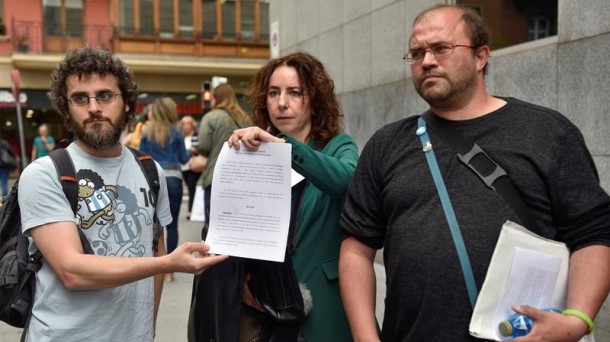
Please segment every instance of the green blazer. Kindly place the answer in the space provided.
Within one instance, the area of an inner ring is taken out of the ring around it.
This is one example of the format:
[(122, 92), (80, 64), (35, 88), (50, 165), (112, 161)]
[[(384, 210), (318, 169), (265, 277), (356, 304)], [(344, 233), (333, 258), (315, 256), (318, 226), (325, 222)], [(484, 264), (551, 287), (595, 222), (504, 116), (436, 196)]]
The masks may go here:
[(308, 183), (304, 191), (298, 216), (296, 248), (293, 262), (299, 281), (306, 284), (311, 291), (313, 299), (313, 308), (305, 322), (301, 326), (301, 332), (308, 341), (320, 342), (329, 341), (352, 341), (351, 335), (339, 292), (338, 277), (338, 262), (340, 246), (343, 236), (338, 224), (340, 213), (343, 205), (345, 193), (354, 173), (358, 158), (358, 149), (354, 140), (346, 134), (341, 133), (328, 142), (321, 151), (317, 151), (312, 143), (304, 144), (290, 137), (281, 134), (292, 146), (292, 168), (305, 177)]

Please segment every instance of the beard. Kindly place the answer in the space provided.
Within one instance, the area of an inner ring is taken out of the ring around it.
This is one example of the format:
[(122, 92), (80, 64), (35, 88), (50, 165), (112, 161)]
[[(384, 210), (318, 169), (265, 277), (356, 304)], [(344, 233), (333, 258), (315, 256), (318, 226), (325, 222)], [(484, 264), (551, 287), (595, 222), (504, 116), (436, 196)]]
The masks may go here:
[[(88, 146), (97, 150), (106, 150), (119, 144), (121, 133), (126, 124), (126, 118), (125, 111), (123, 110), (115, 122), (107, 118), (95, 114), (91, 115), (81, 123), (75, 121), (72, 116), (69, 117), (68, 124), (70, 130), (76, 135), (77, 139), (81, 141)], [(107, 122), (108, 124), (98, 121), (103, 120)]]
[(424, 86), (423, 76), (414, 84), (417, 92), (430, 106), (438, 108), (451, 108), (460, 105), (462, 101), (466, 100), (473, 94), (477, 76), (476, 70), (462, 69), (457, 75), (450, 76), (446, 72), (438, 73), (433, 70), (427, 72), (435, 74), (442, 78), (435, 81), (435, 84), (431, 86)]

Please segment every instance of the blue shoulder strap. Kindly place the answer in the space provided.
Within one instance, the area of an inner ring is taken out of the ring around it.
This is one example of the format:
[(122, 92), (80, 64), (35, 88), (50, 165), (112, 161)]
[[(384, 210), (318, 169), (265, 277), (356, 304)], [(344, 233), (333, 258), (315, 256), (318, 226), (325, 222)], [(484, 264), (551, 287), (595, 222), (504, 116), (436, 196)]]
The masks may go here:
[(416, 134), (420, 138), (425, 156), (441, 201), (442, 205), (456, 248), (463, 273), (469, 296), (472, 307), (474, 308), (478, 295), (478, 291), (476, 286), (470, 261), (452, 205), (433, 150), (427, 131), (425, 122), (421, 116), (418, 120), (418, 127)]

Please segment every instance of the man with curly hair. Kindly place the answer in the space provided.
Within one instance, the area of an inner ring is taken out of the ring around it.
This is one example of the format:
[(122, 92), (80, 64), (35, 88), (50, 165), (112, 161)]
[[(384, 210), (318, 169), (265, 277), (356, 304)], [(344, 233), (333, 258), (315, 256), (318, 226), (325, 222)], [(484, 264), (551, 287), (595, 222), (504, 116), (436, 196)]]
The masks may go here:
[[(36, 292), (26, 338), (30, 341), (153, 341), (154, 326), (162, 289), (162, 274), (174, 272), (201, 273), (209, 266), (224, 260), (225, 256), (205, 256), (210, 247), (202, 243), (185, 243), (168, 255), (162, 242), (154, 248), (153, 218), (156, 214), (161, 225), (171, 223), (167, 191), (162, 170), (157, 163), (160, 186), (156, 204), (152, 199), (150, 187), (133, 154), (119, 142), (122, 130), (135, 112), (138, 89), (131, 72), (123, 62), (105, 49), (87, 47), (71, 50), (52, 72), (49, 96), (65, 125), (78, 138), (66, 148), (76, 169), (79, 185), (78, 206), (76, 217), (65, 196), (50, 156), (37, 159), (24, 170), (19, 187), (19, 199), (24, 234), (31, 237), (30, 252), (40, 251), (44, 257), (42, 268), (36, 273)], [(84, 254), (77, 229), (81, 229), (94, 249), (94, 254)], [(158, 241), (164, 241), (161, 230)], [(133, 197), (136, 201), (125, 201)]]

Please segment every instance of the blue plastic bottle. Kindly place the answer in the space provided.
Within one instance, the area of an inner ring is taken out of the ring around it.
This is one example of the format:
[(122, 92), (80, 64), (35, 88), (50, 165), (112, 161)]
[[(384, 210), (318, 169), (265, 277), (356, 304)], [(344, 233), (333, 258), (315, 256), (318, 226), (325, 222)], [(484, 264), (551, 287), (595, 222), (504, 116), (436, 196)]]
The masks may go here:
[[(498, 324), (498, 331), (500, 335), (503, 339), (512, 339), (521, 336), (527, 335), (531, 331), (533, 324), (533, 320), (529, 317), (518, 313), (516, 313), (511, 315), (505, 320)], [(557, 309), (551, 308), (546, 308), (542, 310), (545, 311), (558, 313), (561, 313), (561, 311)]]

